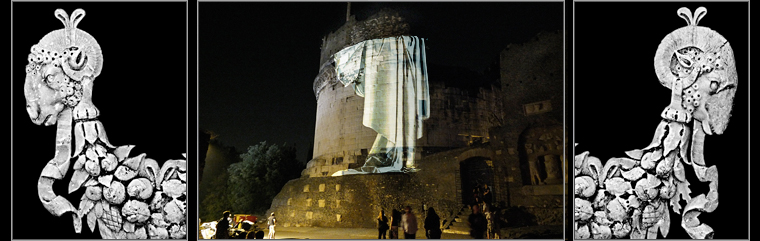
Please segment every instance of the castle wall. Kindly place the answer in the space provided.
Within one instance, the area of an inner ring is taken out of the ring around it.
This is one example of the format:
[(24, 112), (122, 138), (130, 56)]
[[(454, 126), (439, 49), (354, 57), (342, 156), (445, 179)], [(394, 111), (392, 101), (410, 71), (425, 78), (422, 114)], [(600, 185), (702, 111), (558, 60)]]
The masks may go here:
[[(443, 221), (462, 208), (463, 182), (459, 174), (469, 160), (483, 160), (493, 172), (493, 185), (496, 202), (510, 206), (522, 206), (535, 216), (537, 223), (543, 225), (563, 224), (564, 193), (568, 191), (567, 176), (562, 172), (566, 168), (563, 123), (563, 79), (564, 69), (562, 32), (544, 32), (529, 42), (511, 45), (501, 53), (501, 85), (471, 90), (446, 86), (445, 81), (430, 77), (431, 117), (423, 123), (424, 134), (416, 143), (418, 172), (356, 175), (329, 177), (335, 171), (361, 167), (378, 133), (362, 125), (363, 98), (355, 95), (353, 88), (338, 84), (329, 58), (337, 51), (364, 40), (406, 34), (408, 29), (401, 18), (391, 13), (379, 13), (368, 20), (356, 21), (352, 19), (339, 29), (325, 37), (322, 47), (320, 71), (314, 82), (314, 89), (317, 100), (317, 116), (315, 132), (314, 156), (302, 173), (302, 178), (290, 181), (275, 198), (270, 211), (277, 212), (284, 226), (360, 227), (375, 228), (374, 219), (382, 209), (390, 216), (390, 210), (411, 206), (419, 218), (424, 206), (436, 208)], [(470, 81), (466, 77), (452, 81)]]
[(406, 34), (409, 32), (409, 27), (397, 13), (382, 11), (365, 20), (357, 21), (353, 16), (340, 28), (324, 37), (321, 48), (320, 69), (313, 86), (317, 102), (317, 111), (314, 146), (312, 160), (307, 163), (307, 168), (302, 172), (302, 176), (319, 177), (328, 176), (337, 171), (362, 166), (377, 134), (375, 131), (362, 125), (364, 99), (356, 95), (352, 87), (344, 87), (335, 79), (335, 72), (331, 59), (333, 55), (344, 48), (368, 39), (381, 38)]
[[(523, 206), (536, 216), (538, 224), (563, 224), (563, 194), (569, 191), (566, 172), (568, 163), (565, 157), (567, 147), (563, 129), (564, 111), (563, 81), (564, 71), (563, 32), (541, 32), (529, 42), (509, 45), (501, 54), (501, 78), (504, 113), (507, 117), (504, 125), (491, 130), (491, 147), (506, 154), (497, 156), (495, 162), (503, 163), (509, 172), (499, 180), (507, 192), (499, 192), (500, 200), (505, 200), (509, 206)], [(536, 184), (531, 178), (531, 172), (537, 172), (542, 180)], [(550, 171), (555, 179), (548, 179)], [(531, 167), (530, 161), (534, 162), (535, 167)]]
[(392, 209), (402, 210), (408, 204), (418, 217), (420, 228), (424, 219), (422, 214), (423, 206), (434, 208), (443, 221), (451, 215), (451, 210), (457, 210), (463, 206), (457, 198), (458, 184), (454, 175), (459, 171), (459, 161), (455, 156), (464, 152), (466, 147), (446, 152), (428, 156), (418, 167), (419, 171), (415, 173), (395, 173), (352, 175), (333, 177), (304, 177), (289, 181), (275, 198), (268, 213), (275, 212), (279, 217), (278, 221), (284, 226), (308, 227), (312, 226), (325, 227), (355, 227), (374, 228), (377, 215), (383, 209), (389, 217)]
[(314, 159), (307, 164), (307, 175), (314, 177), (321, 176), (328, 176), (337, 171), (348, 169), (350, 164), (363, 163), (362, 155), (365, 158), (374, 141), (377, 134), (374, 130), (362, 125), (364, 99), (355, 94), (353, 88), (334, 83), (322, 90), (320, 97), (317, 101), (317, 111), (314, 146)]

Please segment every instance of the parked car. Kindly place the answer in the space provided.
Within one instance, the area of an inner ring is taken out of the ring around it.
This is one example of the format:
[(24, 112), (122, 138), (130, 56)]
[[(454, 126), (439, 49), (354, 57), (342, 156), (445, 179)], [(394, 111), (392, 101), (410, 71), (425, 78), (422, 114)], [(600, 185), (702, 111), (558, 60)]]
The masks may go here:
[(233, 227), (230, 228), (230, 238), (236, 238), (241, 235), (247, 235), (248, 232), (253, 231), (259, 231), (259, 230), (256, 224), (257, 220), (258, 220), (256, 216), (247, 214), (235, 214), (234, 217), (234, 222)]
[[(247, 214), (236, 214), (230, 217), (230, 228), (228, 229), (230, 238), (236, 238), (241, 235), (247, 235), (248, 232), (253, 231), (259, 231), (257, 223), (258, 219), (256, 216)], [(205, 239), (214, 239), (217, 231), (216, 227), (218, 223), (217, 221), (202, 223), (199, 228), (200, 238)]]

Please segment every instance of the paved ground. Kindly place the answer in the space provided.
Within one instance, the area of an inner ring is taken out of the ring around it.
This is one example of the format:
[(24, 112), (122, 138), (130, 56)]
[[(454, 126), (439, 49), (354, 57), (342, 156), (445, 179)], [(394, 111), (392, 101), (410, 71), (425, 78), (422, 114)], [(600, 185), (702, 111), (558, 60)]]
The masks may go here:
[[(275, 238), (278, 239), (377, 239), (377, 230), (372, 228), (335, 228), (313, 227), (278, 227)], [(511, 239), (516, 238), (521, 239), (525, 238), (532, 239), (560, 239), (563, 237), (562, 226), (533, 226), (529, 227), (523, 227), (502, 229), (502, 238)], [(472, 239), (469, 235), (449, 233), (444, 232), (441, 236), (442, 239)], [(424, 230), (417, 231), (417, 239), (425, 239)], [(264, 230), (265, 236), (269, 230)]]
[[(332, 228), (310, 227), (278, 227), (275, 238), (278, 239), (377, 239), (378, 235), (377, 229), (359, 228)], [(441, 239), (472, 239), (468, 235), (454, 234), (443, 233)], [(417, 235), (417, 239), (425, 239), (424, 230), (418, 230)]]

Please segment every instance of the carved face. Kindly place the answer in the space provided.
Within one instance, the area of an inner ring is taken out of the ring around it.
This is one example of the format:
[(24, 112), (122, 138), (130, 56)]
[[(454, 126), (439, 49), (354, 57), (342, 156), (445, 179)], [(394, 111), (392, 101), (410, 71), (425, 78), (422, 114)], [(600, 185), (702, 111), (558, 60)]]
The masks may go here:
[(51, 64), (39, 64), (32, 62), (27, 65), (27, 72), (24, 87), (24, 94), (26, 99), (27, 105), (26, 109), (33, 123), (40, 125), (54, 125), (57, 121), (58, 115), (64, 108), (64, 100), (66, 93), (57, 83), (65, 79), (64, 75), (60, 69), (55, 67)]
[(28, 58), (28, 64), (26, 68), (26, 76), (24, 88), (24, 92), (27, 103), (27, 111), (34, 124), (41, 125), (54, 125), (57, 121), (58, 115), (64, 108), (76, 106), (82, 100), (83, 94), (81, 81), (76, 80), (70, 77), (66, 72), (66, 67), (71, 65), (69, 62), (78, 58), (81, 59), (81, 54), (77, 51), (72, 53), (68, 50), (64, 50), (62, 54), (54, 50), (45, 49), (36, 45), (32, 47), (32, 52)]
[(692, 85), (683, 89), (683, 107), (689, 111), (693, 111), (693, 117), (702, 122), (705, 133), (710, 134), (714, 133), (721, 134), (725, 131), (730, 117), (737, 85), (737, 78), (733, 55), (730, 45), (727, 43), (716, 49), (709, 51), (702, 51), (694, 48), (696, 54), (688, 55), (683, 55), (676, 53), (678, 61), (682, 63), (689, 63), (696, 79), (694, 80)]

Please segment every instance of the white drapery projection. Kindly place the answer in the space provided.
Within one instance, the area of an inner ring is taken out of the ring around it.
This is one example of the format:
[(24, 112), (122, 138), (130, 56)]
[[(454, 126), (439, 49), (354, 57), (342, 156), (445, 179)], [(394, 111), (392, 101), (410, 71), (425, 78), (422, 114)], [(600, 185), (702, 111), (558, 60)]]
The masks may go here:
[(363, 125), (375, 130), (378, 134), (363, 167), (335, 172), (332, 176), (358, 174), (415, 171), (415, 141), (423, 136), (422, 122), (430, 117), (430, 101), (426, 62), (424, 39), (414, 36), (398, 36), (379, 39), (367, 40), (343, 49), (333, 56), (336, 67), (337, 78), (345, 87), (352, 86), (355, 90), (356, 94), (364, 98)]

